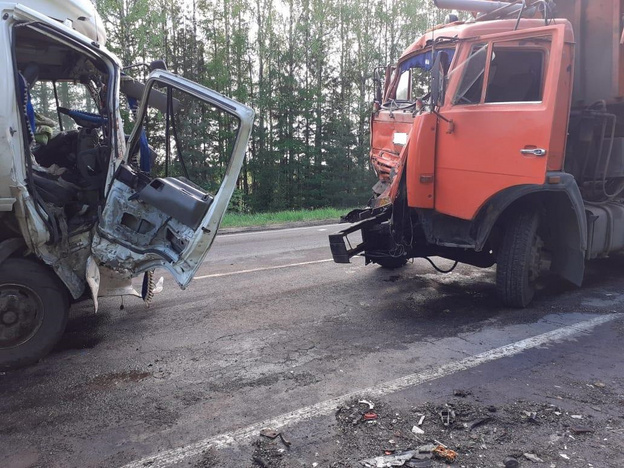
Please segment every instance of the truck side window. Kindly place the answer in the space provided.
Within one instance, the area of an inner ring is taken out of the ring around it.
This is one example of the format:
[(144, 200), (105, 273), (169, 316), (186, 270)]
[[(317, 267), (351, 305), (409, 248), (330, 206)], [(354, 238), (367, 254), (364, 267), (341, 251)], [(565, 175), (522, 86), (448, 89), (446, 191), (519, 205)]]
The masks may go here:
[(397, 87), (395, 100), (400, 101), (408, 101), (410, 98), (410, 84), (411, 79), (410, 78), (411, 70), (408, 69), (402, 72)]
[(494, 45), (485, 102), (489, 103), (500, 102), (538, 102), (542, 100), (542, 87), (543, 77), (544, 51), (537, 49), (527, 50), (499, 47)]
[(488, 53), (487, 48), (487, 44), (473, 45), (473, 47), (466, 62), (455, 68), (458, 69), (464, 68), (463, 74), (461, 82), (453, 101), (453, 105), (462, 104), (473, 104), (480, 103), (483, 86), (486, 61)]

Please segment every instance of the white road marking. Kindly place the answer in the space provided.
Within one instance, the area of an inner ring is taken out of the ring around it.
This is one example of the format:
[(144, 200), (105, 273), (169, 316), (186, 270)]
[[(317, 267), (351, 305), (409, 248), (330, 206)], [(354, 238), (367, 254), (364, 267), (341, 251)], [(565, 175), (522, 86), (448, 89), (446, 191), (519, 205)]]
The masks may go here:
[(281, 233), (302, 230), (311, 230), (320, 228), (341, 227), (340, 223), (331, 223), (333, 224), (310, 226), (298, 227), (294, 228), (276, 229), (270, 229), (259, 231), (254, 231), (235, 233), (218, 233), (217, 239), (222, 236), (228, 238), (236, 236), (251, 235), (258, 234), (262, 234)]
[(286, 268), (316, 264), (330, 262), (334, 259), (324, 259), (322, 260), (312, 261), (281, 265), (269, 267), (264, 267), (252, 269), (242, 270), (231, 272), (210, 274), (208, 275), (198, 276), (194, 278), (195, 282), (197, 280), (212, 278), (222, 277), (248, 273), (281, 269)]
[(122, 468), (142, 468), (146, 466), (153, 468), (167, 467), (201, 453), (211, 447), (218, 449), (244, 442), (258, 435), (260, 430), (267, 427), (277, 429), (319, 416), (324, 416), (333, 413), (339, 405), (357, 396), (362, 395), (380, 397), (441, 378), (503, 358), (513, 356), (527, 350), (552, 344), (564, 340), (568, 340), (590, 331), (597, 326), (624, 317), (624, 314), (608, 314), (575, 324), (557, 329), (478, 354), (458, 361), (449, 363), (417, 373), (409, 375), (372, 387), (363, 389), (292, 411), (239, 429), (214, 436), (186, 446), (170, 450), (129, 463)]

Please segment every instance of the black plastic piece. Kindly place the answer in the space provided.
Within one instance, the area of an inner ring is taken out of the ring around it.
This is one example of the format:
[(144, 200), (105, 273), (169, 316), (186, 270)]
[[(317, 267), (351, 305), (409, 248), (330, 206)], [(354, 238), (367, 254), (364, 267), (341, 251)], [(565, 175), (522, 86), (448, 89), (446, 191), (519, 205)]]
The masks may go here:
[(213, 200), (213, 197), (206, 193), (198, 187), (191, 183), (177, 178), (168, 177), (154, 179), (137, 194), (140, 200), (153, 206), (169, 216), (194, 229), (198, 228), (207, 211)]
[(336, 234), (329, 235), (330, 247), (332, 253), (333, 259), (335, 263), (350, 263), (350, 258), (364, 251), (367, 246), (365, 241), (354, 247), (347, 248), (347, 236), (352, 233), (362, 230), (368, 229), (375, 225), (382, 223), (387, 220), (391, 212), (389, 207), (384, 207), (383, 211), (375, 217), (353, 225), (343, 230)]
[(144, 187), (149, 184), (151, 179), (146, 175), (142, 173), (137, 173), (130, 167), (124, 164), (119, 166), (115, 175), (115, 179), (123, 183), (129, 187), (137, 191), (141, 190)]

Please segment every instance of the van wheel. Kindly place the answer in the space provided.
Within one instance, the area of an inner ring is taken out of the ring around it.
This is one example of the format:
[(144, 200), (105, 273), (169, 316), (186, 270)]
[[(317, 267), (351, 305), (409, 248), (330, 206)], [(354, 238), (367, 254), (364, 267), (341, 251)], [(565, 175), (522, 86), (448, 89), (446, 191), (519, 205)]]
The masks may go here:
[(64, 332), (69, 312), (69, 299), (65, 287), (47, 267), (40, 263), (22, 258), (9, 258), (0, 265), (0, 368), (17, 368), (35, 363), (47, 354), (58, 341)]
[(540, 272), (541, 264), (541, 251), (544, 243), (538, 235), (539, 217), (535, 210), (525, 210), (519, 212), (507, 223), (501, 247), (498, 253), (496, 279), (497, 291), (503, 303), (507, 306), (517, 308), (525, 308), (533, 299), (535, 292), (535, 285)]

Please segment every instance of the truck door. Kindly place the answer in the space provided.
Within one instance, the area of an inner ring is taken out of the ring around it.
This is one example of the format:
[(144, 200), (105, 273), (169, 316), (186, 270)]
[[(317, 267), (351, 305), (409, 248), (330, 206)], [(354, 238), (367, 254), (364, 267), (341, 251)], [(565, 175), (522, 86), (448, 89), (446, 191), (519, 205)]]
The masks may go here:
[(435, 210), (461, 219), (472, 219), (484, 203), (493, 195), (509, 187), (524, 184), (544, 184), (547, 170), (561, 170), (564, 154), (572, 81), (572, 47), (566, 42), (571, 42), (572, 34), (567, 23), (481, 37), (464, 44), (458, 64), (451, 73), (449, 91), (440, 113), (454, 124), (451, 132), (440, 131), (437, 138)]
[[(110, 186), (92, 247), (93, 255), (99, 263), (111, 268), (130, 272), (132, 276), (157, 267), (166, 267), (183, 289), (188, 285), (211, 245), (235, 187), (250, 135), (254, 113), (252, 109), (195, 83), (163, 70), (156, 70), (150, 74), (136, 119), (136, 124), (127, 142), (126, 162), (120, 164)], [(160, 104), (151, 108), (148, 102)]]

